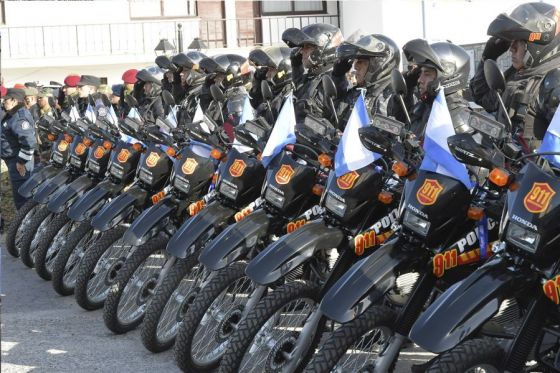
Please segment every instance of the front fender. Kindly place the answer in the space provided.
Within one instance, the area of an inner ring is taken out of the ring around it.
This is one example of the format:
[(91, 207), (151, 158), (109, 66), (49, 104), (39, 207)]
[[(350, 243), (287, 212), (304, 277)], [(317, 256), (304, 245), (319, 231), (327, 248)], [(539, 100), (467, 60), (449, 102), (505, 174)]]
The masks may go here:
[(379, 300), (390, 290), (394, 287), (395, 280), (401, 271), (407, 271), (418, 258), (418, 252), (404, 250), (401, 240), (397, 236), (381, 246), (369, 256), (357, 262), (327, 291), (320, 305), (320, 311), (329, 318), (340, 323), (345, 323), (354, 319)]
[(37, 190), (33, 197), (34, 201), (40, 204), (47, 204), (56, 193), (56, 192), (61, 190), (68, 182), (72, 176), (69, 170), (65, 169), (60, 172), (48, 180), (41, 186)]
[(212, 271), (216, 271), (227, 266), (245, 253), (259, 238), (267, 233), (270, 221), (270, 218), (263, 209), (258, 209), (247, 216), (237, 223), (229, 226), (225, 229), (203, 249), (199, 257), (199, 262)]
[(56, 213), (60, 213), (66, 209), (70, 203), (80, 196), (88, 189), (93, 185), (93, 180), (87, 174), (79, 177), (66, 186), (63, 190), (51, 199), (48, 204), (48, 208), (51, 212)]
[(80, 222), (90, 218), (103, 207), (107, 200), (118, 193), (124, 188), (124, 184), (116, 184), (107, 180), (100, 183), (80, 197), (77, 201), (70, 206), (67, 215), (72, 221)]
[(49, 165), (40, 169), (34, 173), (22, 184), (18, 190), (19, 194), (26, 198), (30, 198), (40, 185), (46, 180), (51, 178), (55, 175), (61, 171), (61, 168)]
[(197, 214), (187, 220), (171, 238), (167, 246), (168, 253), (179, 258), (184, 258), (192, 253), (194, 244), (214, 229), (216, 229), (223, 225), (226, 221), (234, 215), (236, 211), (217, 202), (213, 202)]
[(249, 263), (246, 269), (246, 273), (252, 280), (261, 285), (267, 285), (276, 281), (313, 256), (316, 251), (324, 249), (335, 248), (340, 244), (344, 237), (343, 232), (338, 228), (326, 226), (322, 220), (317, 220), (309, 223), (288, 235), (283, 236), (260, 253)]
[(172, 215), (177, 209), (177, 205), (172, 196), (167, 196), (155, 205), (142, 212), (133, 222), (123, 235), (123, 240), (125, 244), (133, 246), (140, 246), (156, 235), (164, 224), (169, 224), (168, 217)]
[(435, 353), (439, 353), (449, 350), (468, 337), (477, 330), (498, 311), (503, 300), (509, 298), (515, 291), (519, 291), (519, 285), (523, 280), (524, 274), (507, 269), (507, 262), (502, 258), (497, 258), (486, 263), (461, 282), (456, 284), (445, 292), (417, 319), (410, 332), (411, 339), (422, 348)]
[(101, 231), (105, 231), (117, 225), (121, 222), (133, 211), (135, 206), (143, 204), (147, 196), (147, 191), (138, 187), (129, 189), (128, 191), (118, 196), (100, 210), (92, 220), (91, 224), (94, 229)]

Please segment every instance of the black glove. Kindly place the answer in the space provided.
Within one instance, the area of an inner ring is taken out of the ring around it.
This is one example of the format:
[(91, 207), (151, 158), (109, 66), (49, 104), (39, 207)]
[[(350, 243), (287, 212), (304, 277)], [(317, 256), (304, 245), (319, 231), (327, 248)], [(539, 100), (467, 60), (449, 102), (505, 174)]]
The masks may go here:
[(490, 37), (485, 46), (482, 56), (484, 60), (489, 59), (495, 60), (508, 50), (510, 46), (510, 42), (493, 36)]
[(291, 65), (293, 67), (302, 65), (302, 59), (301, 48), (297, 47), (299, 48), (292, 48), (290, 55)]
[(418, 65), (410, 70), (407, 71), (403, 73), (403, 76), (405, 80), (407, 87), (408, 91), (414, 88), (417, 84), (418, 79), (420, 75), (421, 69)]
[(255, 80), (266, 80), (267, 77), (268, 67), (258, 67), (253, 75)]
[(332, 73), (333, 76), (337, 76), (339, 77), (343, 76), (351, 69), (353, 60), (348, 59), (339, 59), (334, 63)]

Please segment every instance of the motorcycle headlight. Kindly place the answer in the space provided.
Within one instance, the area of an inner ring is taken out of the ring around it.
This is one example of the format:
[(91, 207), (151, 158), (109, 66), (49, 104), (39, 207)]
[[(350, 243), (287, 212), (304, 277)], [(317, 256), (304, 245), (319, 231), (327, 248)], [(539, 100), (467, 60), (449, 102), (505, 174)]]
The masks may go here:
[(507, 229), (506, 234), (506, 241), (513, 245), (519, 247), (532, 253), (535, 253), (541, 236), (537, 233), (523, 226), (510, 222)]
[(95, 173), (99, 173), (100, 171), (100, 165), (96, 163), (89, 162), (88, 165), (89, 170), (93, 171)]
[(403, 225), (422, 236), (427, 236), (430, 226), (430, 222), (421, 218), (407, 210), (405, 210), (404, 218), (403, 221)]
[(55, 152), (54, 154), (53, 152), (52, 158), (55, 163), (62, 164), (64, 163), (64, 157), (59, 153)]
[(223, 182), (221, 182), (219, 188), (219, 192), (229, 198), (235, 200), (237, 196), (238, 192), (238, 190), (232, 186), (227, 184)]
[(123, 179), (122, 178), (124, 175), (124, 169), (117, 165), (113, 164), (110, 169), (110, 174), (114, 176), (119, 179)]
[(282, 208), (285, 200), (284, 196), (283, 196), (270, 188), (267, 188), (266, 192), (265, 193), (265, 200), (278, 208)]
[(325, 208), (340, 217), (343, 217), (345, 213), (347, 206), (344, 202), (338, 200), (331, 195), (327, 193), (325, 200)]
[(139, 179), (144, 182), (148, 184), (151, 184), (153, 180), (153, 176), (149, 173), (142, 169), (141, 169), (139, 173)]
[(179, 176), (175, 176), (174, 182), (174, 186), (179, 190), (186, 194), (188, 193), (190, 189), (190, 185), (189, 181)]
[(74, 166), (80, 168), (82, 164), (81, 160), (79, 158), (75, 156), (71, 156), (70, 163)]

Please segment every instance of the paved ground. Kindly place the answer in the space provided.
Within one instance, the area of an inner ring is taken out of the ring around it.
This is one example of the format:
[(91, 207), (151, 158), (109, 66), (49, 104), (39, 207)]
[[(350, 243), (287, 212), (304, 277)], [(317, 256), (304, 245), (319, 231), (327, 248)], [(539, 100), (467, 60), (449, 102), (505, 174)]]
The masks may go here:
[[(76, 305), (73, 297), (62, 297), (56, 294), (49, 283), (41, 279), (31, 270), (2, 250), (1, 255), (2, 313), (1, 322), (2, 372), (10, 373), (23, 372), (178, 372), (171, 352), (156, 355), (148, 352), (141, 344), (138, 330), (124, 335), (113, 335), (104, 325), (102, 319), (102, 311), (86, 312)], [(397, 366), (397, 373), (408, 372), (410, 364), (426, 359), (427, 354), (416, 350), (408, 350), (401, 353), (401, 360)]]

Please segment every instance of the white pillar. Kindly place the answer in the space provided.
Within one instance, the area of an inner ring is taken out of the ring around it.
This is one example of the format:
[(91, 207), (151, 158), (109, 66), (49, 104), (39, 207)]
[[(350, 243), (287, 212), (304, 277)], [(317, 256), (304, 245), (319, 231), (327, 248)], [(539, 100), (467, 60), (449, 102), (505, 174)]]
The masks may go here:
[(225, 10), (226, 26), (226, 42), (228, 48), (238, 48), (238, 42), (237, 37), (238, 33), (237, 28), (236, 15), (235, 0), (225, 0), (224, 5)]

